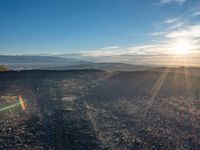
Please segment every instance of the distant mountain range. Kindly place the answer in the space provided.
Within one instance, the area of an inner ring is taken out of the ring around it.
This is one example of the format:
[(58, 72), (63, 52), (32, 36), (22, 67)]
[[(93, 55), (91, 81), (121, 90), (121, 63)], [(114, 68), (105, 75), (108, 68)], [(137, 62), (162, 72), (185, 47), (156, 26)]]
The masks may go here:
[(93, 69), (109, 71), (131, 71), (142, 70), (150, 68), (151, 68), (153, 67), (139, 65), (135, 65), (120, 63), (100, 63), (86, 62), (82, 62), (84, 63), (73, 65), (64, 66), (52, 67), (45, 68), (48, 70), (69, 70), (74, 69), (72, 70), (88, 69)]
[(64, 58), (48, 56), (14, 56), (10, 56), (0, 55), (0, 64), (4, 64), (4, 65), (8, 66), (9, 69), (15, 70), (19, 70), (36, 69), (40, 69), (44, 68), (60, 66), (71, 65), (78, 64), (82, 62), (81, 60), (70, 58)]
[(70, 58), (63, 58), (59, 57), (47, 56), (25, 56), (21, 55), (13, 56), (4, 55), (0, 55), (0, 63), (8, 64), (11, 63), (73, 63), (78, 62), (81, 60)]
[(96, 69), (108, 71), (130, 71), (141, 70), (151, 68), (151, 67), (144, 66), (140, 65), (135, 65), (120, 63), (100, 63), (88, 62), (77, 59), (71, 58), (65, 58), (49, 56), (10, 56), (0, 55), (0, 64), (2, 64), (6, 65), (9, 69), (14, 70), (31, 70), (35, 69), (46, 70), (71, 70), (90, 69)]

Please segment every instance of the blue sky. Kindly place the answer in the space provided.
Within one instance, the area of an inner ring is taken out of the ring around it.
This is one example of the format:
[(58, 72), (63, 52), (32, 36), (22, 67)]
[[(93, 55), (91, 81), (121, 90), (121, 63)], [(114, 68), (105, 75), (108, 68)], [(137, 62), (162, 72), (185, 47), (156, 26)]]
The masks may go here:
[(0, 0), (0, 54), (51, 54), (74, 53), (80, 53), (84, 55), (96, 56), (101, 55), (119, 55), (152, 54), (169, 53), (177, 39), (180, 38), (190, 42), (193, 47), (193, 51), (197, 52), (199, 47), (200, 29), (200, 4), (199, 0)]

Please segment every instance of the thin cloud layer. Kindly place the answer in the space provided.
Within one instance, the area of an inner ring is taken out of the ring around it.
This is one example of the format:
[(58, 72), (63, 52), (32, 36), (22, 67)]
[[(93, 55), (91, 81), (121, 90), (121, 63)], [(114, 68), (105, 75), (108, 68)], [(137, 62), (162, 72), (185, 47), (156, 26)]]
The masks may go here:
[(160, 0), (160, 4), (166, 4), (177, 3), (182, 4), (186, 2), (186, 0)]
[(200, 11), (196, 11), (198, 12), (195, 12), (191, 15), (194, 17), (200, 16)]

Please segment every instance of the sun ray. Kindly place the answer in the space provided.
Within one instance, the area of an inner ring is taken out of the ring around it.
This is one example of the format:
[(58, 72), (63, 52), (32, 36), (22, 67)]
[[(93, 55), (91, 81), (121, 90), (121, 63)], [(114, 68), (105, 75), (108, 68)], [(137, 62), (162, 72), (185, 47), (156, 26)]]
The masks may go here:
[[(154, 104), (155, 98), (159, 92), (162, 87), (164, 82), (168, 75), (170, 68), (169, 70), (169, 66), (166, 67), (166, 68), (161, 74), (159, 78), (154, 85), (150, 93), (151, 96), (150, 97), (147, 102), (147, 104), (145, 108), (144, 109), (144, 113), (142, 117), (139, 122), (140, 127), (142, 127), (143, 122), (146, 118), (149, 110), (152, 106)], [(170, 64), (176, 59), (174, 58), (168, 63)], [(139, 127), (136, 132), (137, 137), (139, 133)], [(142, 143), (144, 140), (144, 136), (142, 139)]]

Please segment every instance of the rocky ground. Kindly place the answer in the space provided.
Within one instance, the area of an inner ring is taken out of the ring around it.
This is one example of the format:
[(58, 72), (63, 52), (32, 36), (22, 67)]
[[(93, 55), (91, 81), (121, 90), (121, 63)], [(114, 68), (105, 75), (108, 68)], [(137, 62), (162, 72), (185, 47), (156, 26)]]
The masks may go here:
[[(131, 73), (121, 72), (108, 73), (103, 71), (93, 70), (86, 70), (80, 71), (28, 71), (0, 73), (0, 149), (4, 150), (25, 149), (23, 150), (34, 149), (56, 149), (75, 149), (79, 150), (106, 149), (194, 149), (200, 149), (200, 101), (198, 93), (200, 80), (198, 75), (192, 76), (186, 76), (183, 74), (172, 73), (165, 75), (160, 72), (133, 72)], [(22, 110), (18, 98), (21, 94), (26, 104), (26, 111)], [(189, 81), (190, 85), (185, 86)], [(172, 87), (172, 78), (174, 86)], [(178, 84), (180, 79), (182, 82)]]

